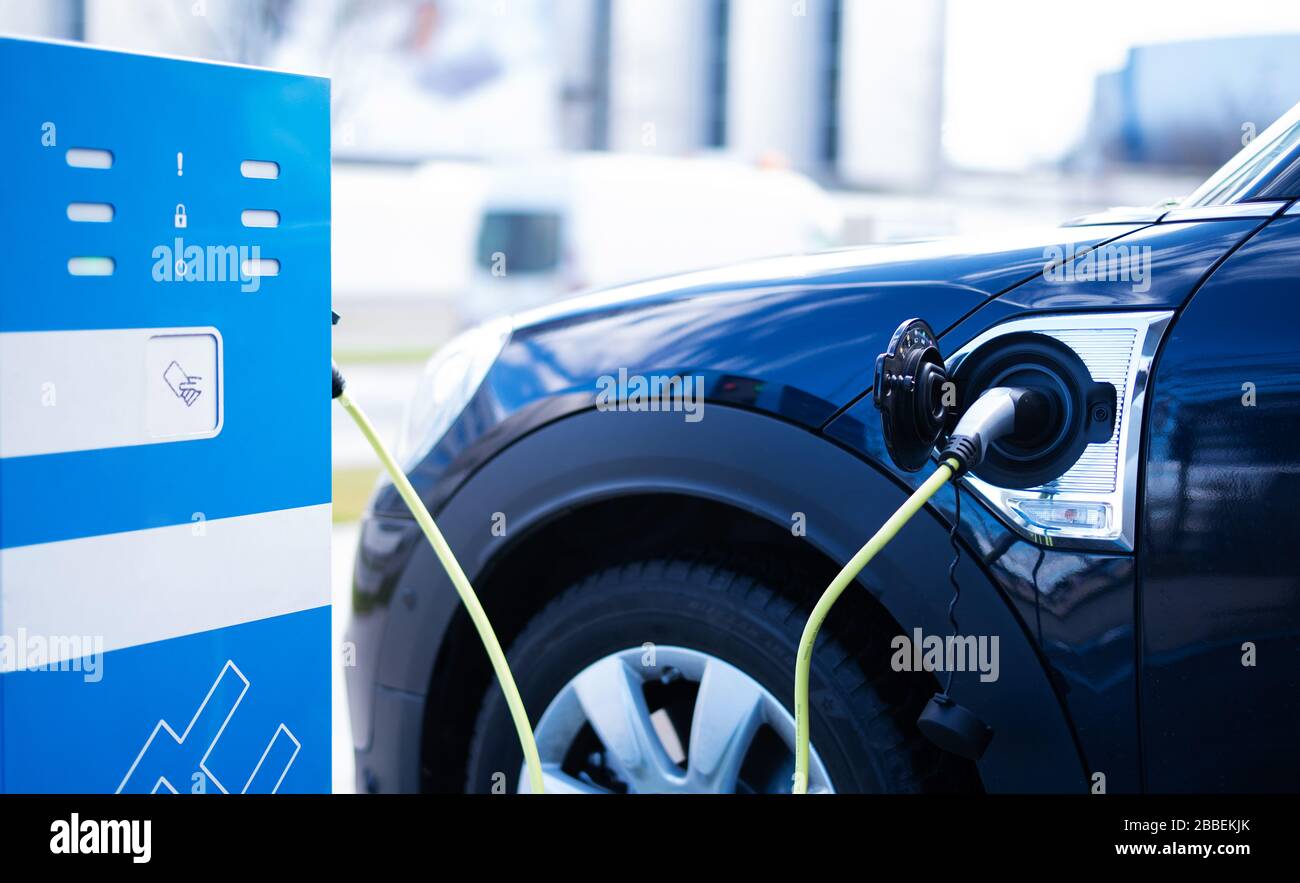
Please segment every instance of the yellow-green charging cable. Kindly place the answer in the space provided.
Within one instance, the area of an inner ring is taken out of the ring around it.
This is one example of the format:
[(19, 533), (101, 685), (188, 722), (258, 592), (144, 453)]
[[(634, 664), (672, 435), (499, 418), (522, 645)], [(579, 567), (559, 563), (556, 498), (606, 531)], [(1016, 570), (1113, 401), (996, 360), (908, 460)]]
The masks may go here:
[(809, 766), (809, 686), (811, 659), (816, 638), (821, 626), (838, 598), (881, 549), (885, 547), (909, 521), (962, 467), (956, 459), (947, 459), (936, 470), (885, 523), (842, 569), (819, 598), (806, 624), (798, 647), (795, 676), (795, 767), (793, 794), (807, 793)]
[(490, 623), (469, 581), (435, 522), (402, 470), (390, 454), (360, 407), (350, 399), (346, 391), (339, 390), (336, 399), (353, 419), (374, 450), (402, 498), (409, 508), (454, 585), (483, 643), (507, 702), (527, 766), (531, 791), (536, 794), (544, 793), (540, 758), (529, 719), (503, 652)]

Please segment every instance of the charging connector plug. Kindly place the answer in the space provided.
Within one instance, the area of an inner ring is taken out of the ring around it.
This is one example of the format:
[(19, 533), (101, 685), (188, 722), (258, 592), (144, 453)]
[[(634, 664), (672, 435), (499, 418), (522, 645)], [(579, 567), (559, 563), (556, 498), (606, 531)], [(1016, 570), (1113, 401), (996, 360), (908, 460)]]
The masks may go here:
[(1047, 397), (1037, 390), (1017, 387), (998, 387), (985, 391), (961, 418), (940, 455), (941, 462), (951, 459), (959, 464), (958, 477), (979, 467), (994, 442), (1007, 437), (1031, 437), (1042, 433), (1051, 416), (1051, 407)]

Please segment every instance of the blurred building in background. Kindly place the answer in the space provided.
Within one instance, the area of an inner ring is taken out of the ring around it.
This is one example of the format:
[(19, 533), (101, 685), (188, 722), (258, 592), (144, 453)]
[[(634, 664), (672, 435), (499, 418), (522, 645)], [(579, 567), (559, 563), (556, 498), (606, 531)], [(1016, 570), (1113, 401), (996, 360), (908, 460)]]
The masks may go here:
[(722, 151), (748, 162), (787, 166), (823, 179), (850, 185), (900, 189), (933, 187), (939, 171), (945, 0), (920, 0), (907, 4), (879, 4), (834, 0), (576, 0), (563, 14), (583, 40), (581, 52), (564, 52), (568, 69), (565, 96), (586, 102), (571, 116), (562, 141), (570, 148), (681, 154)]
[(1111, 163), (1201, 169), (1217, 166), (1300, 100), (1300, 35), (1247, 37), (1222, 37), (1131, 48), (1123, 68), (1098, 76), (1085, 140), (1069, 160), (1094, 169)]
[[(577, 289), (774, 253), (1055, 222), (1114, 204), (1147, 204), (1184, 193), (1300, 97), (1300, 9), (1259, 0), (1240, 0), (1230, 8), (1211, 0), (1096, 0), (1079, 9), (1020, 0), (965, 4), (939, 0), (217, 0), (0, 0), (0, 31), (327, 74), (332, 80), (334, 147), (334, 286), (337, 299), (368, 298), (365, 311), (342, 332), (370, 348), (403, 336), (416, 349), (464, 316), (524, 306)], [(434, 303), (425, 321), (413, 320), (411, 303)], [(682, 236), (686, 215), (710, 235)]]
[[(417, 161), (432, 158), (510, 158), (556, 150), (600, 150), (682, 156), (721, 152), (744, 162), (793, 168), (835, 187), (901, 192), (932, 191), (952, 170), (944, 155), (945, 87), (950, 41), (989, 38), (950, 29), (948, 0), (888, 3), (871, 0), (43, 0), (0, 0), (0, 29), (150, 51), (324, 72), (334, 79), (336, 155), (341, 160)], [(1131, 44), (1122, 66), (1096, 75), (1089, 118), (1081, 136), (1054, 160), (1059, 168), (1095, 173), (1112, 166), (1208, 170), (1223, 161), (1253, 129), (1262, 129), (1297, 99), (1300, 35), (1220, 36)], [(1045, 9), (1030, 20), (1012, 3), (987, 7), (1008, 10), (1007, 20), (984, 23), (1014, 38), (1070, 42)], [(1178, 33), (1178, 3), (1143, 12), (1148, 24), (1166, 19), (1171, 33)], [(1023, 111), (1041, 115), (1042, 127), (1069, 126), (1045, 106)], [(1042, 65), (1023, 76), (1050, 80), (1057, 72)], [(967, 60), (959, 75), (968, 80), (980, 72)], [(1121, 21), (1107, 26), (1122, 45)], [(979, 58), (976, 44), (959, 58)]]
[(411, 161), (434, 156), (491, 157), (556, 149), (629, 151), (679, 156), (721, 150), (745, 161), (784, 166), (844, 184), (902, 189), (933, 186), (939, 168), (944, 0), (919, 0), (903, 5), (833, 0), (312, 0), (52, 0), (44, 4), (0, 0), (0, 27), (16, 32), (77, 39), (111, 46), (327, 72), (334, 78), (336, 157)]

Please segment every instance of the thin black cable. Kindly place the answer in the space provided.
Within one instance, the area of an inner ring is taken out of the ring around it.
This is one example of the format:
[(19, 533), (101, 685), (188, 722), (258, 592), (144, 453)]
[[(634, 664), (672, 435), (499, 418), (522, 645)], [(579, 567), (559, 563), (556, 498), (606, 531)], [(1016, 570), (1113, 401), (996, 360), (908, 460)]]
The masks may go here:
[[(953, 485), (955, 496), (955, 512), (950, 534), (950, 543), (954, 551), (954, 556), (948, 570), (948, 576), (953, 589), (953, 596), (948, 609), (948, 616), (952, 629), (952, 636), (954, 640), (958, 637), (958, 622), (955, 615), (955, 610), (960, 597), (960, 586), (956, 577), (956, 569), (962, 556), (958, 538), (958, 532), (961, 520), (961, 506), (960, 487), (955, 479)], [(954, 668), (950, 665), (943, 693), (947, 696), (951, 690), (954, 674)]]

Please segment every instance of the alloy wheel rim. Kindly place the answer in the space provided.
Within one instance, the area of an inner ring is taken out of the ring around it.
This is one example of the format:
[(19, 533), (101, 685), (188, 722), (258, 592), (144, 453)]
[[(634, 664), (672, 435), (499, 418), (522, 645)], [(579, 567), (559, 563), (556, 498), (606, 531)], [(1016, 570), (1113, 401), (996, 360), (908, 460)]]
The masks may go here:
[[(535, 732), (547, 793), (789, 793), (793, 768), (794, 717), (776, 697), (751, 676), (716, 656), (685, 647), (647, 645), (614, 652), (591, 664), (565, 684), (538, 720)], [(814, 747), (810, 749), (809, 792), (833, 793), (833, 785)], [(518, 787), (521, 792), (529, 790), (526, 768), (521, 766)]]

